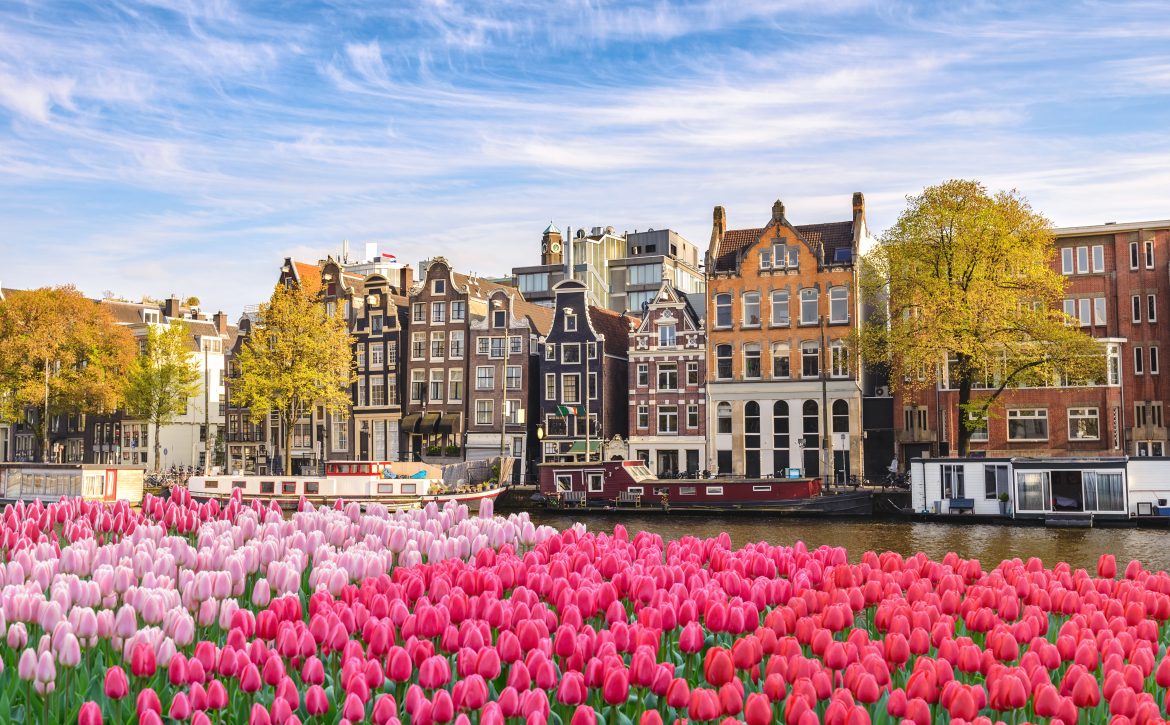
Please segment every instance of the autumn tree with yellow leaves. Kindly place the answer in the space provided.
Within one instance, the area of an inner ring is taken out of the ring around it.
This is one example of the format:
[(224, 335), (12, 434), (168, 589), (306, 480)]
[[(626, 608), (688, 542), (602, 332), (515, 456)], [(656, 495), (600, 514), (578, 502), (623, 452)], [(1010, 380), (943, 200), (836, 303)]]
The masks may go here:
[(990, 192), (977, 181), (951, 180), (908, 198), (908, 205), (863, 261), (863, 286), (877, 313), (861, 327), (861, 348), (867, 359), (888, 366), (891, 386), (910, 391), (936, 385), (946, 365), (950, 388), (957, 389), (958, 455), (968, 455), (972, 431), (984, 425), (996, 400), (1011, 387), (1053, 384), (1058, 381), (1081, 384), (1102, 382), (1106, 374), (1105, 347), (1078, 327), (1061, 309), (1066, 281), (1053, 265), (1055, 250), (1051, 224), (1016, 191)]

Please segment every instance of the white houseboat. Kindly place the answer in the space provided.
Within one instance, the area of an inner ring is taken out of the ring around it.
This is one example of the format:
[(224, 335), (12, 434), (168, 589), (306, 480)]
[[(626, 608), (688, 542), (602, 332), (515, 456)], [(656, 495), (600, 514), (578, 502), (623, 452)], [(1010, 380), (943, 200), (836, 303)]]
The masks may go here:
[[(1036, 519), (1054, 525), (1091, 525), (1096, 522), (1126, 521), (1134, 517), (1156, 515), (1156, 507), (1150, 504), (1138, 507), (1138, 503), (1163, 501), (1170, 496), (1170, 467), (1166, 461), (1158, 462), (1159, 475), (1143, 461), (1121, 457), (1067, 458), (956, 458), (916, 459), (910, 462), (912, 506), (914, 513), (931, 517), (947, 517), (964, 515), (1009, 517), (1019, 520)], [(1137, 479), (1143, 482), (1140, 492), (1132, 488)]]
[(46, 502), (55, 501), (62, 497), (80, 497), (87, 500), (110, 502), (123, 499), (137, 506), (143, 499), (144, 469), (140, 467), (102, 464), (0, 463), (0, 502), (30, 501), (37, 499)]
[(413, 507), (432, 502), (440, 504), (454, 500), (476, 511), (483, 500), (495, 500), (504, 489), (494, 482), (471, 483), (464, 481), (445, 483), (443, 469), (437, 466), (416, 462), (331, 461), (326, 464), (324, 476), (241, 475), (195, 476), (188, 481), (188, 490), (197, 500), (228, 499), (234, 489), (241, 489), (245, 498), (276, 502), (284, 508), (295, 508), (302, 496), (315, 504), (330, 503), (338, 499), (363, 503), (380, 503), (390, 507)]

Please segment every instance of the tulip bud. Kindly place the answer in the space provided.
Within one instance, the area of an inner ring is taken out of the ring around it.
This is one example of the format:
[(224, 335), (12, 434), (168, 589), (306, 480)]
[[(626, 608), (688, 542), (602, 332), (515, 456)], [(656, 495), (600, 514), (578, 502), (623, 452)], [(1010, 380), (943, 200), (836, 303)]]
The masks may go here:
[(96, 702), (88, 701), (82, 705), (78, 715), (78, 725), (103, 725), (103, 718), (100, 708)]
[(119, 666), (114, 665), (108, 668), (106, 672), (104, 683), (104, 690), (106, 697), (115, 700), (119, 700), (125, 697), (129, 691), (129, 684), (124, 670)]

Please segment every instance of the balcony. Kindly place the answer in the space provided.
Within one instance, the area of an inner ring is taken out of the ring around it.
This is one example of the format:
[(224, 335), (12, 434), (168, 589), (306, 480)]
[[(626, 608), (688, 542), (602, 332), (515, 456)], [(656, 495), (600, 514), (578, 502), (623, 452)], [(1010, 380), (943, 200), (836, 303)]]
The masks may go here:
[(911, 429), (901, 429), (896, 432), (897, 441), (900, 443), (932, 443), (937, 442), (937, 432), (933, 430), (929, 430), (915, 428)]

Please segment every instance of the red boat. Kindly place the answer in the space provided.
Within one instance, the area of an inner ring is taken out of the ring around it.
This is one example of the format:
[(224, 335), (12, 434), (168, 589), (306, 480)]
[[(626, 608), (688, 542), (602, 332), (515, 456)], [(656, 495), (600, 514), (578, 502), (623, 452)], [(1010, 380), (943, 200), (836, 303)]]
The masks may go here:
[(603, 511), (628, 510), (643, 511), (660, 510), (760, 512), (802, 514), (867, 515), (872, 513), (872, 500), (869, 492), (823, 493), (820, 479), (804, 478), (743, 478), (721, 477), (686, 479), (657, 479), (641, 460), (617, 460), (596, 462), (558, 462), (539, 465), (539, 488), (546, 505), (551, 508)]

